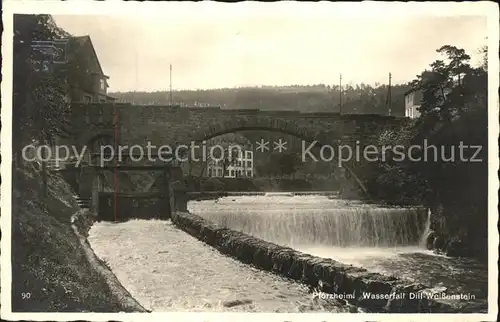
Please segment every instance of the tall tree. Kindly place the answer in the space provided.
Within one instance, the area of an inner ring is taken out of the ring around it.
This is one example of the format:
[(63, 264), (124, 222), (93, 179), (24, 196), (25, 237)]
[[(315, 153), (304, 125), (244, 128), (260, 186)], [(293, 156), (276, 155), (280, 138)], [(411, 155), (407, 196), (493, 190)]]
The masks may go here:
[[(57, 26), (53, 18), (49, 15), (15, 15), (14, 20), (13, 103), (13, 143), (12, 141), (14, 166), (20, 166), (20, 153), (25, 145), (35, 142), (43, 144), (53, 141), (56, 137), (67, 136), (67, 132), (70, 114), (69, 103), (67, 99), (67, 90), (66, 77), (61, 70), (54, 68), (52, 63), (55, 56), (39, 50), (35, 50), (35, 41), (51, 41), (69, 38), (69, 34)], [(47, 162), (42, 162), (42, 184), (44, 196), (47, 192)]]
[(469, 64), (470, 56), (465, 51), (454, 46), (446, 45), (436, 50), (444, 56), (444, 60), (437, 60), (431, 64), (429, 69), (421, 73), (411, 84), (414, 89), (422, 91), (422, 103), (420, 107), (421, 116), (419, 120), (419, 124), (422, 128), (422, 134), (435, 130), (437, 126), (443, 123), (449, 123), (471, 109), (477, 107), (477, 100), (479, 95), (486, 90), (486, 71), (482, 68), (474, 68)]
[[(457, 147), (460, 140), (478, 143), (471, 140), (478, 137), (483, 138), (487, 117), (487, 72), (484, 65), (476, 68), (469, 65), (469, 57), (464, 51), (453, 46), (443, 46), (437, 50), (444, 55), (444, 59), (433, 62), (428, 70), (422, 72), (411, 84), (414, 88), (422, 91), (421, 108), (421, 116), (416, 120), (410, 119), (405, 122), (395, 131), (388, 130), (380, 136), (379, 141), (380, 146), (424, 146), (424, 139), (430, 146), (435, 141), (446, 147)], [(386, 152), (385, 158), (387, 161), (376, 164), (379, 169), (373, 172), (378, 174), (370, 179), (370, 190), (383, 199), (423, 201), (424, 198), (435, 198), (435, 195), (447, 190), (451, 191), (458, 190), (459, 183), (438, 176), (443, 173), (451, 173), (457, 178), (462, 175), (456, 166), (463, 166), (461, 161), (447, 162), (442, 160), (430, 149), (428, 161), (413, 162), (407, 158), (397, 162), (393, 160), (390, 152)], [(421, 150), (413, 151), (412, 158), (423, 158), (425, 152)], [(478, 177), (482, 176), (481, 172)]]
[(34, 41), (49, 41), (69, 38), (69, 34), (57, 26), (53, 18), (49, 15), (15, 15), (14, 24), (13, 103), (13, 151), (17, 156), (24, 145), (37, 141), (41, 143), (52, 141), (56, 136), (63, 136), (67, 134), (67, 126), (69, 118), (69, 105), (66, 98), (67, 88), (64, 72), (57, 69), (52, 68), (50, 59), (46, 54), (33, 49)]

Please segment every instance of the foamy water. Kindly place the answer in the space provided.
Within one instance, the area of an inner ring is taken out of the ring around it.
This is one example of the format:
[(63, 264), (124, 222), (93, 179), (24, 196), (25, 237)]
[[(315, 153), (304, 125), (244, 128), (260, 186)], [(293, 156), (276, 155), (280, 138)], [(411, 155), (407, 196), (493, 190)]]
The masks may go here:
[(323, 245), (348, 247), (352, 246), (363, 247), (385, 247), (419, 245), (426, 228), (427, 214), (426, 209), (412, 208), (380, 207), (364, 204), (358, 201), (349, 201), (334, 199), (329, 199), (323, 196), (283, 196), (269, 195), (261, 196), (226, 197), (218, 200), (208, 200), (197, 202), (190, 202), (188, 206), (189, 210), (226, 227), (236, 229), (254, 236), (289, 246), (296, 247), (308, 245), (313, 246)]
[(243, 232), (268, 241), (294, 248), (305, 253), (326, 258), (332, 258), (341, 262), (365, 268), (372, 271), (434, 286), (446, 287), (450, 294), (464, 293), (476, 295), (476, 302), (467, 304), (478, 305), (482, 311), (487, 308), (487, 266), (474, 260), (451, 258), (434, 254), (423, 247), (422, 241), (429, 230), (429, 216), (427, 210), (420, 208), (409, 208), (387, 207), (364, 204), (359, 201), (350, 201), (328, 198), (324, 196), (295, 196), (274, 194), (265, 196), (224, 197), (217, 200), (191, 201), (188, 205), (188, 210), (225, 227)]
[(304, 312), (347, 312), (347, 308), (339, 303), (326, 302), (313, 298), (307, 287), (276, 275), (256, 269), (221, 254), (213, 248), (203, 243), (177, 228), (168, 221), (150, 220), (132, 220), (123, 223), (95, 223), (90, 232), (89, 241), (97, 256), (105, 261), (128, 291), (145, 307), (154, 311), (200, 311), (285, 312), (293, 313)]

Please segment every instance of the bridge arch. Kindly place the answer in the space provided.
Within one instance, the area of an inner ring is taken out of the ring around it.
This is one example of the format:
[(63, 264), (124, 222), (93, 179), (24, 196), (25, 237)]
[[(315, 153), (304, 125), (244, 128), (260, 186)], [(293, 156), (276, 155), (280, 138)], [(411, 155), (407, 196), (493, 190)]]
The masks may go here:
[(80, 149), (86, 148), (80, 151), (85, 152), (84, 161), (93, 163), (93, 161), (98, 160), (98, 157), (91, 155), (100, 152), (100, 146), (106, 145), (110, 145), (115, 146), (115, 136), (107, 131), (93, 131), (95, 132), (87, 131), (80, 139)]
[(270, 114), (269, 117), (253, 115), (249, 118), (241, 117), (219, 122), (212, 124), (208, 124), (201, 126), (193, 133), (188, 133), (185, 140), (200, 143), (205, 140), (208, 140), (218, 136), (230, 133), (234, 133), (244, 131), (262, 131), (277, 132), (294, 136), (305, 141), (312, 141), (316, 140), (325, 142), (330, 141), (340, 140), (342, 137), (341, 132), (336, 129), (332, 131), (326, 131), (312, 127), (313, 128), (298, 125), (294, 122), (286, 121), (280, 118), (273, 118)]
[(115, 140), (114, 136), (109, 134), (110, 133), (98, 133), (90, 138), (86, 143), (89, 149), (90, 148), (94, 148), (103, 144), (110, 144), (114, 145), (115, 141), (113, 140)]
[(113, 142), (115, 141), (115, 137), (116, 135), (113, 129), (98, 127), (91, 127), (87, 129), (80, 135), (79, 134), (77, 142), (80, 147), (86, 146), (90, 146), (97, 141), (104, 138)]
[[(313, 149), (321, 149), (328, 141), (330, 146), (337, 147), (342, 143), (342, 135), (336, 131), (329, 131), (327, 132), (320, 130), (313, 131), (306, 128), (302, 128), (290, 123), (284, 121), (280, 119), (267, 119), (263, 120), (258, 118), (253, 122), (243, 123), (239, 118), (237, 122), (224, 122), (219, 125), (213, 126), (209, 125), (192, 134), (187, 136), (184, 142), (179, 142), (179, 144), (184, 144), (192, 142), (198, 144), (224, 134), (246, 131), (265, 131), (284, 134), (293, 136), (305, 142), (309, 145), (313, 144)], [(366, 187), (349, 165), (343, 164), (342, 166), (354, 180), (356, 184), (363, 192), (369, 198), (369, 193)], [(159, 178), (155, 178), (149, 187), (153, 186)], [(334, 155), (333, 160), (338, 161), (337, 155)]]

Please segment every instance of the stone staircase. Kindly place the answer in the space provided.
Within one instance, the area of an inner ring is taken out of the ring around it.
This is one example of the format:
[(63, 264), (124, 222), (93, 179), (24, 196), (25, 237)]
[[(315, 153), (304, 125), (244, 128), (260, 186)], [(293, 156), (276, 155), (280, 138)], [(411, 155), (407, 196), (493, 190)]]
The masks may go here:
[[(72, 196), (76, 201), (79, 207), (83, 209), (90, 209), (91, 199), (90, 197), (81, 197), (80, 195), (76, 194)], [(66, 164), (65, 163), (61, 161), (58, 164), (55, 159), (51, 159), (47, 161), (47, 165), (46, 166), (48, 171), (58, 171), (66, 168)]]
[(91, 198), (89, 197), (81, 197), (78, 195), (73, 195), (73, 199), (74, 197), (79, 207), (84, 209), (88, 209), (90, 208)]

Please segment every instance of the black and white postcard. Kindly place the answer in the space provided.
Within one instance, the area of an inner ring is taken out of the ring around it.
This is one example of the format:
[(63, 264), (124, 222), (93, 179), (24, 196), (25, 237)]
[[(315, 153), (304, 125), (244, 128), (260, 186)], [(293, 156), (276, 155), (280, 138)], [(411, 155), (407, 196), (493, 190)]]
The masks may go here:
[(3, 2), (1, 144), (1, 315), (4, 320), (83, 321), (240, 321), (381, 321), (495, 321), (498, 313), (498, 256), (499, 10), (495, 2), (351, 2), (236, 2), (11, 1)]

